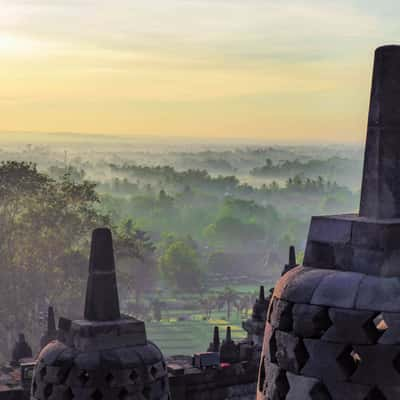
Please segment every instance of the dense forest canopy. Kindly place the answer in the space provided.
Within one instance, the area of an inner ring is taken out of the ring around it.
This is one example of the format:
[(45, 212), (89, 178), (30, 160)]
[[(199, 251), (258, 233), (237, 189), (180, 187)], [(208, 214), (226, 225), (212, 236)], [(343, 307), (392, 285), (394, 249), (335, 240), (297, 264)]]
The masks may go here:
[[(355, 186), (361, 170), (360, 154), (353, 149), (326, 149), (317, 153), (314, 148), (288, 148), (282, 147), (214, 149), (191, 151), (175, 149), (151, 151), (110, 144), (106, 149), (91, 143), (85, 146), (68, 144), (51, 147), (34, 145), (23, 147), (4, 146), (0, 152), (0, 286), (0, 339), (0, 352), (5, 359), (17, 333), (22, 330), (36, 343), (43, 331), (43, 316), (48, 305), (54, 305), (60, 314), (79, 318), (86, 275), (90, 231), (97, 226), (109, 226), (113, 230), (115, 253), (120, 278), (120, 293), (124, 311), (149, 320), (160, 321), (172, 307), (197, 307), (208, 320), (216, 309), (226, 313), (227, 320), (233, 318), (232, 310), (236, 307), (239, 316), (251, 307), (252, 293), (240, 294), (231, 286), (275, 281), (285, 263), (289, 245), (296, 245), (300, 260), (306, 239), (310, 215), (356, 211), (360, 190)], [(218, 291), (216, 286), (227, 286)]]

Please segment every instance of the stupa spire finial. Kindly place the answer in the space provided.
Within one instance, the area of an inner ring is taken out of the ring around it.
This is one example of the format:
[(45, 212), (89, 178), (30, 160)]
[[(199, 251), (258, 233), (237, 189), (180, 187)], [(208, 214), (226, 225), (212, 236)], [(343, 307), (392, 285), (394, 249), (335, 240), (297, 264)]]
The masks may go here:
[(400, 175), (399, 171), (400, 165), (400, 67), (400, 46), (391, 45), (377, 48), (375, 54), (370, 103), (362, 185), (360, 207), (360, 216), (378, 219), (400, 218)]
[(89, 275), (87, 285), (85, 308), (84, 318), (88, 320), (93, 321), (110, 321), (120, 319), (120, 312), (118, 292), (116, 279), (112, 237), (111, 231), (106, 228), (94, 229), (92, 236), (91, 251), (89, 265)]
[(47, 335), (56, 335), (57, 330), (56, 325), (54, 310), (52, 306), (50, 306), (48, 307), (47, 326)]
[(261, 303), (265, 302), (265, 290), (263, 284), (261, 287), (260, 285), (259, 296), (259, 302)]

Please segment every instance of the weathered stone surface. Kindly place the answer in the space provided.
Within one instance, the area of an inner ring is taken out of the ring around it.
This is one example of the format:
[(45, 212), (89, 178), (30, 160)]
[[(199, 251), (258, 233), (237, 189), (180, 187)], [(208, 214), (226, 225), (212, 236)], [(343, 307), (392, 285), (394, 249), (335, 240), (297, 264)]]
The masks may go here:
[(0, 395), (1, 400), (29, 400), (29, 395), (21, 388), (8, 388), (6, 389), (4, 388)]
[(335, 216), (317, 217), (313, 216), (311, 221), (308, 239), (310, 241), (317, 241), (317, 242), (333, 244), (335, 243), (346, 244), (351, 241), (352, 227), (352, 221), (347, 219), (342, 219)]
[[(315, 291), (322, 279), (331, 274), (336, 272), (333, 270), (325, 270), (308, 268), (304, 268), (300, 273), (294, 275), (287, 283), (284, 289), (280, 294), (280, 298), (296, 303), (310, 303), (312, 297)], [(296, 268), (284, 276), (285, 277), (293, 271), (298, 269)]]
[(400, 249), (393, 249), (395, 250), (386, 251), (383, 263), (381, 267), (381, 276), (390, 277), (399, 277), (400, 275)]
[(275, 336), (277, 349), (276, 354), (276, 358), (278, 365), (283, 369), (295, 373), (299, 373), (307, 361), (309, 357), (304, 345), (303, 340), (300, 338), (288, 333), (280, 331), (276, 331)]
[(348, 245), (335, 244), (333, 247), (334, 261), (334, 269), (348, 271), (352, 271), (353, 269), (354, 250), (354, 246)]
[(392, 399), (399, 399), (400, 397), (400, 385), (394, 386), (387, 386), (386, 385), (379, 387), (379, 388), (381, 392), (385, 397), (385, 399), (391, 400)]
[(267, 399), (276, 400), (285, 399), (289, 389), (289, 386), (286, 375), (286, 372), (273, 364), (269, 364), (266, 368), (266, 379), (264, 392)]
[(351, 242), (353, 246), (366, 248), (369, 249), (373, 249), (384, 250), (384, 236), (381, 224), (377, 224), (369, 220), (364, 220), (356, 219), (353, 224), (352, 233), (352, 238)]
[(292, 303), (288, 302), (284, 300), (280, 300), (276, 299), (272, 304), (270, 312), (270, 324), (274, 329), (278, 329), (284, 331), (291, 331), (293, 322), (292, 317)]
[[(305, 253), (304, 265), (316, 268), (326, 269), (333, 268), (339, 270), (358, 272), (380, 276), (400, 276), (400, 270), (398, 266), (400, 261), (400, 244), (397, 239), (400, 232), (400, 220), (378, 220), (349, 214), (345, 215), (322, 217), (315, 217), (316, 227), (314, 234), (310, 234)], [(329, 226), (338, 228), (339, 240), (334, 232), (324, 233), (324, 226), (327, 230)], [(342, 226), (349, 227), (350, 239), (343, 240), (344, 235)]]
[(363, 275), (355, 273), (339, 271), (335, 273), (325, 276), (316, 288), (311, 300), (311, 304), (337, 307), (350, 308), (354, 307), (358, 288)]
[(355, 383), (343, 382), (328, 382), (327, 387), (330, 394), (332, 400), (366, 400), (367, 395), (371, 390), (371, 386), (354, 384)]
[[(275, 341), (274, 332), (273, 328), (272, 327), (269, 323), (266, 323), (265, 334), (264, 333), (263, 346), (264, 351), (263, 355), (268, 361), (272, 361), (272, 359), (276, 362), (275, 352), (276, 350), (276, 342), (273, 343), (275, 343), (275, 349), (273, 344), (272, 349), (270, 343), (272, 336), (274, 341)], [(273, 354), (271, 359), (271, 350)]]
[(316, 241), (308, 240), (305, 252), (304, 260), (303, 262), (305, 266), (309, 267), (325, 269), (333, 268), (335, 264), (335, 252), (334, 245), (329, 243), (324, 243)]
[(383, 345), (363, 346), (356, 345), (352, 347), (361, 360), (358, 364), (353, 375), (350, 377), (351, 381), (362, 384), (377, 385), (390, 385), (395, 386), (399, 384), (400, 374), (400, 346)]
[(346, 344), (350, 343), (355, 344), (375, 344), (380, 335), (373, 321), (376, 315), (376, 312), (352, 310), (336, 308), (329, 308), (329, 316), (332, 324), (322, 337), (322, 340), (324, 340), (336, 343), (342, 343)]
[(286, 290), (287, 289), (287, 285), (292, 281), (295, 276), (299, 276), (301, 275), (308, 270), (308, 269), (301, 266), (294, 268), (289, 271), (280, 278), (276, 285), (274, 289), (273, 296), (273, 298), (276, 298), (281, 299), (283, 294)]
[(372, 276), (365, 276), (360, 284), (356, 301), (356, 307), (357, 309), (381, 311), (400, 312), (400, 282), (399, 278), (383, 278)]
[(384, 263), (385, 257), (385, 253), (380, 250), (374, 250), (354, 247), (353, 262), (351, 266), (351, 270), (355, 272), (361, 272), (370, 275), (382, 276), (383, 274), (382, 268)]
[(331, 398), (326, 387), (322, 383), (321, 381), (317, 379), (290, 373), (286, 373), (289, 384), (289, 391), (285, 400), (314, 400), (318, 399), (323, 400), (330, 400)]
[(293, 308), (293, 330), (295, 335), (300, 337), (307, 338), (317, 338), (321, 337), (324, 332), (330, 327), (332, 323), (329, 317), (328, 312), (328, 308), (319, 306), (304, 304), (295, 304)]
[(308, 339), (304, 339), (304, 344), (309, 355), (309, 358), (301, 372), (302, 375), (318, 378), (325, 382), (346, 381), (353, 373), (356, 367), (354, 362), (350, 354), (351, 352), (347, 345), (325, 342), (320, 340)]

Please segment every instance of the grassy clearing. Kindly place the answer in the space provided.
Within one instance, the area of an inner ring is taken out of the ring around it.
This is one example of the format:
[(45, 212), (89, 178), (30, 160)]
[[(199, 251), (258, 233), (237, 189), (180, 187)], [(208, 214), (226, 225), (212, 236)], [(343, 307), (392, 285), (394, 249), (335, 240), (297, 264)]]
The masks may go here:
[[(214, 326), (219, 326), (221, 340), (225, 337), (226, 326), (231, 326), (233, 340), (239, 340), (245, 338), (247, 334), (242, 328), (242, 321), (247, 317), (238, 315), (233, 308), (230, 321), (226, 321), (226, 309), (213, 312), (210, 320), (205, 320), (204, 316), (200, 310), (180, 309), (170, 309), (162, 311), (163, 319), (159, 322), (146, 322), (146, 326), (148, 338), (156, 343), (161, 349), (166, 356), (179, 354), (190, 355), (196, 352), (206, 351), (211, 340)], [(245, 284), (238, 285), (234, 284), (229, 286), (241, 294), (246, 294), (257, 293), (259, 289), (259, 285)], [(179, 298), (169, 297), (169, 301), (193, 300), (199, 297), (198, 295), (180, 293)], [(210, 288), (209, 293), (215, 293), (223, 292), (225, 286)], [(266, 293), (273, 286), (269, 283), (265, 283)], [(179, 320), (183, 317), (188, 320)]]
[(238, 340), (246, 337), (246, 332), (242, 329), (240, 324), (226, 321), (217, 317), (207, 321), (199, 319), (184, 321), (174, 320), (146, 323), (148, 338), (156, 343), (161, 349), (166, 356), (177, 354), (191, 355), (196, 352), (206, 351), (209, 344), (212, 339), (213, 329), (214, 326), (219, 326), (221, 338), (224, 338), (226, 327), (231, 325), (233, 339)]

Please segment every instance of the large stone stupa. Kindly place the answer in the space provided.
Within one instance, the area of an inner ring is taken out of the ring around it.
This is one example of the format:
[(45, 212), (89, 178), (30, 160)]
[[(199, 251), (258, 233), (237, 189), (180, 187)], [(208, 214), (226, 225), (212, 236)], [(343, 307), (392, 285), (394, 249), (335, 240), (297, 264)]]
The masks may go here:
[(86, 298), (84, 319), (75, 321), (60, 318), (58, 339), (50, 342), (39, 354), (33, 377), (31, 399), (36, 400), (169, 400), (169, 387), (166, 366), (163, 356), (158, 348), (146, 338), (145, 326), (143, 322), (120, 314), (111, 232), (107, 229), (97, 229), (93, 233)]
[(257, 400), (391, 400), (400, 398), (400, 46), (386, 46), (376, 49), (371, 94), (360, 208), (360, 214), (312, 217), (303, 265), (292, 269), (280, 279), (275, 289), (267, 318), (258, 386)]

